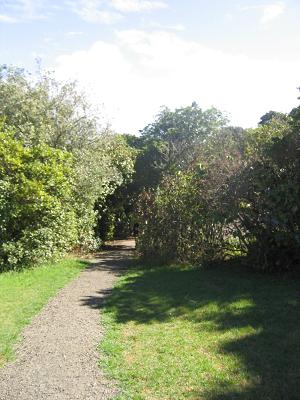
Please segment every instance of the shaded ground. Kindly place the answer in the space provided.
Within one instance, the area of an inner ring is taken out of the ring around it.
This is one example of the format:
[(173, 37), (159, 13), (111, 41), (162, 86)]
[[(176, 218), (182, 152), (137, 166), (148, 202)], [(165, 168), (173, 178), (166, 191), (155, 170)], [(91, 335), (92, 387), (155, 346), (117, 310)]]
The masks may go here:
[(107, 327), (102, 349), (107, 356), (107, 366), (111, 376), (121, 381), (126, 394), (119, 399), (139, 398), (153, 400), (169, 399), (218, 400), (300, 400), (300, 300), (299, 281), (284, 277), (261, 274), (225, 263), (217, 267), (203, 268), (165, 267), (150, 269), (136, 268), (122, 277), (105, 304), (104, 321)]
[(112, 384), (105, 379), (97, 364), (98, 359), (97, 346), (101, 338), (102, 330), (99, 326), (99, 309), (106, 294), (110, 291), (119, 271), (127, 265), (134, 245), (134, 241), (120, 241), (112, 244), (109, 251), (102, 252), (80, 276), (64, 288), (52, 299), (24, 332), (22, 340), (16, 352), (16, 360), (6, 365), (0, 372), (0, 400), (80, 400), (99, 400), (111, 398), (116, 392)]

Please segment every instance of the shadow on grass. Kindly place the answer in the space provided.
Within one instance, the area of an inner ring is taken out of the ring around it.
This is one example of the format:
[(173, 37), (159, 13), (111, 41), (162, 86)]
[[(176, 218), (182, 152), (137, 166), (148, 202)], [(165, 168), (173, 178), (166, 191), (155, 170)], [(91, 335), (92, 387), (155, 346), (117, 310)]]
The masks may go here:
[[(165, 267), (138, 271), (130, 275), (111, 292), (105, 303), (107, 309), (113, 311), (117, 322), (122, 324), (132, 320), (139, 324), (164, 323), (177, 316), (195, 324), (195, 329), (207, 329), (207, 334), (213, 331), (226, 333), (230, 330), (249, 329), (249, 334), (233, 337), (219, 344), (218, 352), (237, 356), (242, 363), (244, 372), (251, 377), (252, 386), (239, 387), (231, 385), (227, 386), (216, 383), (205, 393), (190, 393), (190, 399), (229, 400), (255, 399), (274, 400), (300, 400), (300, 282), (247, 271), (231, 265), (222, 265), (218, 267), (195, 269)], [(90, 298), (86, 305), (93, 306)], [(247, 306), (238, 306), (246, 301)]]

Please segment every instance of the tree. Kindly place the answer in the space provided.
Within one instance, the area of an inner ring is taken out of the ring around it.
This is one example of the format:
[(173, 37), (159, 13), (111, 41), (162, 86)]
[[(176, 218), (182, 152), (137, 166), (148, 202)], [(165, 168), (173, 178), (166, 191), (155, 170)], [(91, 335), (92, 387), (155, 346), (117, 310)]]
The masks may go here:
[(185, 168), (194, 158), (201, 143), (208, 137), (217, 133), (225, 125), (227, 121), (220, 111), (214, 108), (203, 111), (195, 102), (191, 106), (177, 109), (172, 111), (165, 107), (158, 115), (155, 121), (151, 124), (147, 126), (141, 131), (141, 135), (148, 141), (147, 145), (152, 148), (152, 155), (156, 154), (152, 163), (154, 169), (172, 172), (175, 170)]
[(287, 121), (288, 117), (286, 114), (279, 112), (273, 111), (269, 111), (269, 112), (263, 115), (260, 119), (259, 125), (265, 125), (271, 122), (272, 121), (283, 122)]
[(70, 151), (88, 146), (100, 135), (98, 120), (82, 93), (78, 92), (75, 82), (63, 83), (59, 82), (48, 74), (37, 77), (27, 74), (24, 70), (15, 68), (2, 66), (0, 70), (0, 116), (5, 117), (5, 124), (13, 128), (15, 137), (23, 140), (26, 145), (35, 145), (43, 142), (52, 147)]
[(206, 259), (228, 258), (236, 255), (245, 256), (244, 260), (254, 267), (266, 270), (287, 270), (298, 268), (300, 259), (300, 208), (299, 204), (300, 182), (300, 164), (299, 108), (295, 108), (289, 116), (281, 119), (271, 117), (257, 128), (244, 131), (240, 129), (227, 127), (215, 135), (211, 135), (204, 140), (199, 148), (196, 157), (187, 168), (165, 176), (156, 191), (148, 191), (142, 194), (139, 202), (140, 230), (138, 246), (141, 253), (146, 256), (156, 256), (163, 260), (201, 262)]
[(94, 229), (99, 209), (95, 210), (95, 204), (102, 204), (106, 196), (110, 194), (120, 185), (133, 170), (133, 159), (129, 147), (110, 131), (107, 126), (102, 127), (97, 116), (83, 95), (78, 91), (75, 82), (61, 83), (48, 75), (33, 77), (19, 69), (3, 67), (0, 70), (0, 116), (4, 117), (5, 126), (12, 130), (15, 140), (20, 140), (27, 146), (33, 148), (41, 144), (45, 144), (56, 149), (66, 150), (73, 155), (75, 175), (74, 186), (78, 224), (78, 233), (79, 241), (83, 247), (93, 248), (99, 244), (94, 237)]

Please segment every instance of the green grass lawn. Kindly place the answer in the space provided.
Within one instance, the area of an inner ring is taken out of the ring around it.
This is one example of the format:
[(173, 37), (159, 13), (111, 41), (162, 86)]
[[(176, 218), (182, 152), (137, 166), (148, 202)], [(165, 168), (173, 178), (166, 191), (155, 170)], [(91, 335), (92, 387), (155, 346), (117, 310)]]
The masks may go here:
[(300, 282), (294, 282), (289, 278), (272, 277), (228, 266), (208, 269), (176, 267), (165, 267), (153, 269), (137, 269), (127, 273), (119, 280), (111, 295), (107, 299), (102, 316), (106, 329), (106, 336), (100, 347), (100, 364), (120, 385), (122, 391), (118, 399), (176, 400), (185, 399), (230, 400), (300, 400)]
[(0, 274), (0, 367), (13, 356), (13, 347), (23, 327), (28, 324), (33, 316), (38, 313), (48, 300), (61, 288), (84, 268), (86, 264), (82, 261), (71, 259), (67, 259), (53, 265), (49, 264), (47, 265), (25, 270), (21, 272), (8, 272)]

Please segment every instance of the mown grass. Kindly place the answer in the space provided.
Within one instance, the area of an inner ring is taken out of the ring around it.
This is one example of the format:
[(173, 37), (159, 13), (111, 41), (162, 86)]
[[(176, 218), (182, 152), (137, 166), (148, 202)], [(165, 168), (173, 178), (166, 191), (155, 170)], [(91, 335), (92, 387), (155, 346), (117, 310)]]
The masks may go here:
[(7, 361), (13, 357), (13, 351), (14, 345), (21, 331), (31, 320), (34, 315), (38, 313), (46, 302), (61, 288), (69, 281), (77, 275), (86, 265), (83, 261), (72, 259), (67, 259), (58, 263), (41, 266), (19, 272), (6, 272), (0, 274), (0, 368)]
[(295, 400), (300, 398), (300, 284), (288, 278), (271, 277), (227, 266), (207, 269), (178, 267), (165, 267), (153, 269), (139, 269), (126, 273), (118, 282), (111, 295), (107, 298), (102, 318), (106, 328), (105, 338), (100, 346), (100, 365), (120, 384), (121, 392), (117, 399), (142, 400), (186, 399), (225, 400)]

